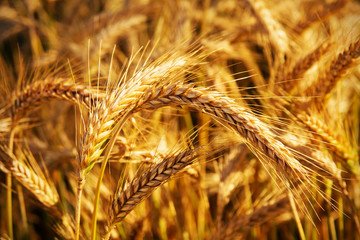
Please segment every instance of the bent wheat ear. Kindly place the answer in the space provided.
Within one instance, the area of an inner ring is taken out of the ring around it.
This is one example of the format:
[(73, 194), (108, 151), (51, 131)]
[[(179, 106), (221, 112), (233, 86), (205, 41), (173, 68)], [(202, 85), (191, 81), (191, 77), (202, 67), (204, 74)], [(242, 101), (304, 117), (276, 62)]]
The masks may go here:
[[(57, 98), (61, 99), (68, 100), (75, 103), (79, 103), (85, 106), (90, 106), (94, 105), (97, 100), (103, 98), (102, 92), (97, 96), (90, 90), (88, 86), (84, 86), (79, 84), (72, 83), (67, 79), (46, 79), (43, 81), (36, 81), (26, 86), (22, 91), (14, 93), (13, 101), (11, 107), (12, 114), (13, 118), (17, 117), (21, 114), (34, 108), (43, 100), (51, 98)], [(96, 96), (93, 99), (92, 96)]]
[[(275, 165), (281, 170), (283, 174), (297, 178), (306, 179), (307, 170), (302, 165), (293, 155), (290, 150), (283, 143), (276, 139), (276, 137), (269, 126), (256, 117), (248, 108), (242, 107), (235, 103), (232, 99), (222, 96), (217, 92), (209, 92), (201, 88), (195, 88), (191, 85), (173, 84), (158, 87), (155, 85), (143, 85), (131, 94), (126, 97), (133, 101), (118, 102), (119, 109), (131, 109), (132, 112), (140, 111), (142, 109), (156, 109), (164, 106), (177, 105), (186, 105), (211, 116), (216, 120), (220, 121), (231, 127), (245, 139), (247, 143), (254, 147), (256, 150), (274, 161)], [(118, 110), (119, 114), (122, 111)]]
[(157, 108), (170, 105), (187, 105), (214, 118), (229, 126), (241, 135), (245, 139), (247, 143), (254, 147), (258, 151), (273, 160), (276, 166), (282, 170), (282, 172), (294, 177), (305, 179), (307, 172), (286, 146), (276, 138), (270, 127), (255, 116), (250, 110), (235, 103), (232, 99), (222, 96), (218, 93), (212, 92), (208, 92), (204, 89), (198, 88), (194, 88), (190, 85), (172, 85), (165, 87), (161, 87), (153, 91), (153, 95), (146, 94), (147, 101), (144, 102), (144, 108)]
[(16, 159), (16, 158), (13, 154), (5, 152), (4, 150), (0, 148), (0, 155), (6, 167), (17, 180), (26, 188), (33, 193), (36, 198), (44, 205), (48, 207), (54, 206), (57, 203), (59, 199), (58, 195), (52, 187), (48, 183), (45, 179), (43, 179), (37, 175), (30, 169), (25, 165)]
[(166, 158), (161, 162), (155, 166), (151, 167), (143, 174), (139, 177), (134, 179), (126, 189), (118, 194), (113, 200), (110, 207), (109, 211), (110, 219), (108, 227), (110, 227), (119, 222), (137, 206), (140, 202), (144, 200), (158, 187), (166, 182), (172, 177), (187, 166), (194, 162), (197, 157), (196, 150), (188, 150), (172, 156)]

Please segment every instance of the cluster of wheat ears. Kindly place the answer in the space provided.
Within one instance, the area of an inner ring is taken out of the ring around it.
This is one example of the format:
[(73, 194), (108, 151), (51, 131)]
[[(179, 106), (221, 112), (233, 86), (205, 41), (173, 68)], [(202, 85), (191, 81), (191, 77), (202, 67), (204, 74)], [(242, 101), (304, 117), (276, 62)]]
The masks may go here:
[(41, 0), (4, 0), (0, 6), (0, 181), (0, 239), (303, 239), (359, 239), (360, 192), (359, 183), (360, 52), (360, 2), (353, 0), (203, 0), (133, 0), (65, 1)]

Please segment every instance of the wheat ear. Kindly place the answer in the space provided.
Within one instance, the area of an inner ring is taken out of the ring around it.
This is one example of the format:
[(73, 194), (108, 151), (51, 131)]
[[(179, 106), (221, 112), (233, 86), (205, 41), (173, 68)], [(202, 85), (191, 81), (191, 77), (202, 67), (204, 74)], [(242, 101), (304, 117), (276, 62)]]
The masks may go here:
[(79, 84), (72, 83), (67, 79), (54, 79), (46, 78), (48, 79), (40, 80), (36, 81), (28, 85), (21, 91), (16, 92), (12, 95), (14, 95), (11, 107), (12, 115), (15, 118), (21, 114), (34, 108), (43, 100), (51, 98), (57, 98), (61, 99), (68, 100), (75, 103), (79, 103), (85, 106), (90, 106), (94, 105), (96, 100), (103, 97), (102, 93), (99, 93), (99, 97), (93, 98), (95, 92), (94, 92), (88, 88), (90, 87)]
[(278, 51), (279, 53), (283, 54), (288, 50), (289, 40), (287, 34), (283, 28), (274, 18), (271, 13), (269, 9), (268, 10), (262, 1), (263, 0), (244, 0), (250, 7), (254, 15), (257, 19), (263, 26), (268, 34), (269, 34), (269, 38), (271, 42)]
[(13, 154), (5, 152), (4, 150), (0, 148), (0, 153), (2, 160), (6, 167), (17, 180), (26, 188), (31, 191), (38, 200), (44, 205), (48, 207), (54, 206), (57, 203), (59, 199), (58, 195), (52, 187), (48, 183), (46, 180), (37, 175), (30, 169), (25, 165), (16, 159), (16, 158)]
[[(289, 71), (283, 79), (284, 82), (281, 85), (282, 89), (283, 89), (287, 92), (291, 92), (296, 85), (298, 81), (294, 81), (294, 80), (298, 80), (303, 77), (304, 73), (312, 66), (325, 54), (330, 50), (333, 45), (332, 43), (324, 42), (317, 48), (313, 51), (297, 62), (293, 68)], [(290, 80), (292, 81), (287, 81)]]
[(186, 105), (209, 115), (215, 119), (220, 121), (228, 125), (241, 135), (246, 141), (258, 151), (273, 160), (278, 167), (282, 169), (283, 173), (287, 173), (291, 176), (304, 178), (307, 172), (284, 144), (277, 139), (269, 126), (256, 117), (248, 108), (242, 107), (235, 103), (232, 99), (222, 96), (218, 93), (212, 92), (208, 92), (204, 89), (198, 88), (194, 88), (190, 85), (169, 85), (171, 86), (158, 88), (152, 91), (152, 95), (146, 94), (147, 98), (145, 99), (143, 108), (157, 108), (169, 105)]
[(328, 146), (334, 153), (347, 162), (353, 161), (357, 158), (357, 154), (346, 140), (334, 135), (330, 129), (320, 120), (305, 114), (299, 114), (297, 117), (304, 125), (316, 135), (320, 137)]
[(108, 236), (111, 229), (114, 224), (121, 222), (123, 218), (133, 210), (140, 202), (144, 200), (157, 188), (168, 181), (172, 177), (187, 166), (194, 162), (197, 157), (196, 150), (188, 150), (166, 158), (161, 162), (145, 171), (140, 177), (134, 179), (125, 190), (121, 192), (113, 199), (109, 209), (109, 213), (110, 219), (108, 224), (107, 235)]
[(360, 56), (360, 40), (350, 44), (346, 50), (339, 54), (337, 56), (331, 63), (329, 67), (326, 71), (323, 77), (320, 78), (305, 91), (305, 96), (320, 96), (316, 99), (319, 103), (323, 101), (325, 96), (329, 94), (335, 87), (338, 81), (342, 79), (348, 70), (355, 66), (355, 62)]

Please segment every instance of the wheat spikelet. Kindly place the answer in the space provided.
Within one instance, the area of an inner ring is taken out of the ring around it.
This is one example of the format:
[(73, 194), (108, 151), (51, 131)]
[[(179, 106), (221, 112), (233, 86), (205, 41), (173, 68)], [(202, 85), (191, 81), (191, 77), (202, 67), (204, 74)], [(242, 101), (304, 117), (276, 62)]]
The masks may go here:
[(187, 166), (191, 164), (197, 157), (196, 151), (192, 150), (188, 150), (178, 154), (167, 157), (162, 161), (156, 165), (150, 168), (146, 171), (139, 177), (134, 179), (125, 190), (121, 192), (116, 196), (114, 198), (109, 209), (110, 220), (108, 226), (109, 227), (108, 231), (110, 231), (113, 225), (119, 222), (137, 206), (140, 202), (144, 200), (158, 187), (166, 182), (172, 177)]
[(22, 163), (17, 160), (16, 157), (11, 154), (5, 152), (4, 150), (0, 149), (0, 153), (6, 167), (17, 180), (26, 188), (31, 191), (38, 200), (44, 205), (48, 207), (54, 206), (59, 200), (58, 195), (54, 190), (48, 183), (48, 182), (37, 175), (30, 169)]
[(117, 88), (109, 94), (94, 108), (90, 108), (87, 128), (81, 142), (81, 151), (79, 155), (80, 164), (78, 181), (76, 215), (77, 231), (76, 235), (78, 240), (79, 233), (81, 198), (82, 189), (86, 181), (86, 177), (93, 167), (96, 161), (100, 156), (104, 149), (106, 141), (108, 140), (117, 124), (119, 118), (122, 116), (129, 117), (133, 109), (133, 105), (136, 100), (132, 96), (143, 92), (148, 86), (148, 84), (158, 84), (163, 79), (168, 79), (172, 72), (178, 73), (181, 68), (190, 64), (185, 62), (183, 57), (173, 60), (166, 60), (161, 64), (142, 69), (134, 75), (130, 81), (126, 82), (124, 86)]

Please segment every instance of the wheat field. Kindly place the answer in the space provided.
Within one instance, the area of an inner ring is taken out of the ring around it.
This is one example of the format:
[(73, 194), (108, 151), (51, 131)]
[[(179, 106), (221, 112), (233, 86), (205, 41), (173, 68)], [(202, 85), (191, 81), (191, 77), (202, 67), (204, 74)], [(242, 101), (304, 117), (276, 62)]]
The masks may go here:
[(321, 239), (346, 240), (360, 239), (359, 137), (360, 98), (360, 2), (355, 0), (111, 0), (3, 0), (0, 5), (0, 239), (181, 239), (185, 240), (200, 239)]

